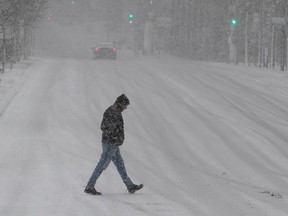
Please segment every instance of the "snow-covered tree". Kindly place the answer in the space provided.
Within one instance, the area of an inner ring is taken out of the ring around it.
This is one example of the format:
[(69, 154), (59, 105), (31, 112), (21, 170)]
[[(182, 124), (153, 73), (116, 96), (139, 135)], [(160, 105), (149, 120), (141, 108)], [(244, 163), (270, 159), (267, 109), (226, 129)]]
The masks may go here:
[(4, 72), (5, 68), (5, 64), (8, 60), (12, 64), (17, 60), (21, 59), (21, 54), (26, 60), (31, 53), (33, 41), (33, 28), (35, 28), (37, 23), (43, 15), (44, 6), (46, 5), (47, 0), (0, 0), (0, 20), (1, 32), (0, 57), (2, 65), (2, 71)]

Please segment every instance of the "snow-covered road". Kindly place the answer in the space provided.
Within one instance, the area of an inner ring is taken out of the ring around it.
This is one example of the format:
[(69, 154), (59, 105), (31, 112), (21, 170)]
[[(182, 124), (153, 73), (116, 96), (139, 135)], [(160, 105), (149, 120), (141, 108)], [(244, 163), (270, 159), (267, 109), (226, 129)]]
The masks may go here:
[[(0, 155), (0, 215), (11, 216), (67, 215), (72, 216), (109, 215), (125, 216), (129, 215), (182, 216), (236, 216), (240, 215), (271, 216), (288, 216), (288, 74), (272, 71), (261, 71), (251, 68), (236, 67), (224, 64), (201, 63), (164, 56), (157, 58), (149, 56), (135, 57), (127, 52), (121, 51), (117, 61), (104, 61), (61, 59), (38, 59), (36, 63), (25, 72), (27, 80), (11, 100), (6, 101), (7, 106), (1, 110), (0, 123), (1, 150)], [(123, 92), (130, 98), (131, 105), (123, 113), (127, 138), (121, 148), (128, 172), (133, 181), (145, 185), (143, 190), (133, 195), (128, 194), (113, 164), (104, 172), (97, 183), (96, 188), (104, 194), (96, 197), (82, 193), (85, 185), (101, 154), (101, 132), (99, 127), (104, 110)]]

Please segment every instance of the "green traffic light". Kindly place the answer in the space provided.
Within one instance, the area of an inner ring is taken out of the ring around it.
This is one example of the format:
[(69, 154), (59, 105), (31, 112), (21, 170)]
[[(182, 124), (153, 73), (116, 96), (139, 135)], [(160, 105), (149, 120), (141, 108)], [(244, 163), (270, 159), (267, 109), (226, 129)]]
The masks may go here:
[(133, 14), (129, 14), (129, 18), (132, 19), (133, 19), (134, 15)]
[(233, 19), (235, 18), (231, 19), (231, 23), (232, 25), (236, 25), (237, 23), (237, 19)]

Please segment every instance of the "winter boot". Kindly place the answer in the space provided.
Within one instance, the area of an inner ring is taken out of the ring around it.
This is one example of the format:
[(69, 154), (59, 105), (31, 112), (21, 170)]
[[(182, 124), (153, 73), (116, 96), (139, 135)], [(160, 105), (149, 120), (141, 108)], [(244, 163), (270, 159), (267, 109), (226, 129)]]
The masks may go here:
[(129, 187), (128, 192), (132, 194), (133, 193), (134, 193), (139, 190), (143, 188), (144, 185), (142, 184), (138, 185), (133, 185), (130, 189)]
[(97, 192), (95, 188), (90, 188), (86, 187), (84, 191), (85, 193), (93, 195), (103, 195), (99, 192)]

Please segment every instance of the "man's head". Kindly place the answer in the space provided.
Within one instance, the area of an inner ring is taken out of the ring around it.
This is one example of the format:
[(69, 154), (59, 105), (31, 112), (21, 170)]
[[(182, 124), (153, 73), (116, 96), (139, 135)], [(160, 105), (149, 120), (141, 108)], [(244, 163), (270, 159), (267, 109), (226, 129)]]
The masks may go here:
[(129, 99), (128, 98), (125, 94), (120, 95), (116, 100), (115, 103), (116, 103), (120, 106), (122, 110), (125, 110), (130, 103)]

